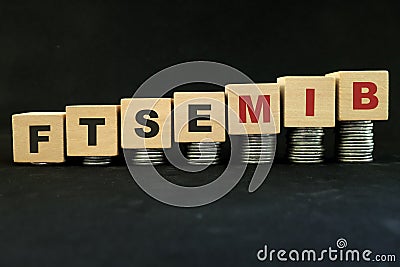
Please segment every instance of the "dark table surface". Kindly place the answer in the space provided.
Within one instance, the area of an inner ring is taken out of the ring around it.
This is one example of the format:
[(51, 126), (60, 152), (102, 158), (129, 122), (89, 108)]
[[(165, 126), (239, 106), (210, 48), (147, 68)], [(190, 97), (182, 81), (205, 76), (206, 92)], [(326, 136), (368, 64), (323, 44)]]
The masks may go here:
[[(210, 205), (188, 209), (171, 207), (156, 201), (141, 191), (124, 165), (102, 168), (76, 166), (18, 166), (11, 163), (11, 144), (9, 135), (2, 135), (0, 159), (0, 241), (0, 266), (161, 266), (229, 266), (278, 265), (282, 263), (259, 263), (255, 254), (266, 244), (273, 249), (294, 249), (335, 247), (337, 238), (346, 238), (349, 248), (370, 249), (376, 253), (396, 254), (399, 262), (400, 234), (400, 162), (377, 162), (369, 164), (345, 164), (291, 165), (280, 163), (274, 164), (268, 178), (257, 192), (250, 194), (247, 190), (251, 172), (247, 173), (235, 188), (224, 198)], [(177, 183), (187, 181), (188, 177), (173, 171), (171, 167), (166, 166), (161, 169), (168, 172)], [(211, 174), (221, 171), (224, 166), (217, 166), (207, 170)], [(200, 182), (206, 177), (202, 175), (192, 175)], [(374, 262), (370, 266), (393, 266)], [(334, 263), (346, 266), (350, 263)], [(326, 261), (323, 266), (330, 265)]]

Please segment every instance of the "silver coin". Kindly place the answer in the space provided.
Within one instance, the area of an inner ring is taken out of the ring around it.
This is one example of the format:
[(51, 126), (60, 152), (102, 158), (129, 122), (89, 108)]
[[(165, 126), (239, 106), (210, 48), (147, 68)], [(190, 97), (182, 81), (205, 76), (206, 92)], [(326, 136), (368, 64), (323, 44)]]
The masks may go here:
[(42, 166), (51, 165), (49, 163), (43, 162), (31, 162), (30, 164), (38, 166)]
[(365, 147), (372, 148), (374, 147), (374, 143), (357, 143), (351, 142), (353, 143), (347, 143), (349, 144), (343, 143), (339, 143), (338, 147), (341, 148), (341, 147), (345, 148), (358, 147)]
[(307, 164), (322, 163), (323, 161), (323, 159), (306, 160), (298, 159), (291, 159), (291, 162), (294, 163), (302, 163)]
[(307, 152), (296, 153), (292, 152), (288, 152), (288, 156), (294, 156), (303, 157), (301, 156), (308, 157), (314, 157), (312, 156), (319, 157), (323, 157), (324, 155), (324, 153)]
[(374, 123), (370, 120), (360, 120), (355, 121), (340, 121), (340, 123), (344, 125), (347, 124), (359, 124)]
[(373, 138), (374, 135), (373, 132), (368, 132), (352, 133), (351, 134), (347, 132), (341, 136), (344, 137), (368, 137)]
[(364, 148), (348, 149), (344, 149), (342, 148), (336, 151), (339, 153), (357, 153), (370, 154), (374, 151), (373, 150), (372, 148)]
[(374, 145), (374, 142), (373, 141), (365, 140), (353, 140), (349, 141), (343, 141), (338, 144), (343, 145), (351, 145), (349, 146), (356, 145), (363, 145), (361, 144), (370, 145)]
[(360, 144), (372, 144), (373, 146), (374, 142), (373, 140), (342, 140), (342, 141), (338, 143), (341, 144), (345, 145)]
[(350, 153), (358, 153), (367, 154), (371, 154), (373, 153), (373, 149), (367, 149), (361, 148), (363, 149), (342, 149), (337, 151), (337, 153), (341, 154)]
[(373, 162), (373, 158), (362, 159), (358, 159), (344, 158), (340, 158), (339, 160), (340, 162), (351, 163), (358, 163)]
[(357, 156), (353, 155), (355, 156), (347, 156), (341, 157), (341, 159), (345, 159), (360, 160), (369, 159), (373, 158), (372, 155)]
[(324, 139), (322, 138), (317, 138), (313, 137), (307, 138), (301, 138), (303, 137), (297, 138), (299, 137), (291, 138), (289, 136), (288, 140), (291, 141), (315, 141), (320, 142)]
[(315, 146), (319, 147), (322, 142), (312, 142), (304, 141), (290, 142), (289, 140), (288, 145), (298, 147), (304, 146), (305, 147)]
[(321, 128), (292, 128), (288, 130), (290, 131), (288, 132), (299, 133), (320, 133), (325, 131)]
[(161, 165), (165, 163), (164, 161), (156, 161), (152, 160), (154, 161), (142, 161), (144, 162), (139, 161), (135, 161), (133, 162), (135, 166), (136, 165), (144, 165), (142, 166), (147, 165), (145, 166), (154, 165)]
[(350, 126), (340, 126), (339, 129), (344, 130), (369, 130), (373, 129), (373, 125), (353, 125), (355, 126), (351, 125), (352, 126), (348, 125)]
[(359, 158), (368, 157), (372, 157), (372, 154), (370, 153), (364, 154), (366, 153), (341, 153), (340, 156), (340, 158)]
[(324, 133), (288, 133), (290, 134), (286, 136), (290, 138), (296, 138), (294, 137), (301, 138), (322, 138), (324, 137)]

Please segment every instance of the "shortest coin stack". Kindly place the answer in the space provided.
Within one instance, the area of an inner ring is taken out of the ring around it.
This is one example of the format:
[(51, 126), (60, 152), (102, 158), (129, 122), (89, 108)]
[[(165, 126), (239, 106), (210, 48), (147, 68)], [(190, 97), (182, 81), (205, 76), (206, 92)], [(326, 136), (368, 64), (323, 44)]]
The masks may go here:
[(134, 165), (160, 165), (165, 163), (165, 156), (164, 152), (162, 148), (158, 149), (154, 148), (145, 148), (143, 149), (136, 149), (132, 160)]
[(243, 142), (242, 147), (242, 163), (253, 164), (263, 164), (270, 163), (273, 161), (275, 150), (276, 143), (275, 142), (275, 135), (271, 134), (252, 134), (247, 136)]
[(193, 143), (189, 143), (187, 149), (187, 157), (190, 164), (197, 165), (211, 165), (218, 164), (220, 159), (221, 142), (195, 142)]
[(324, 129), (320, 127), (300, 127), (298, 128), (289, 128), (287, 135), (287, 153), (289, 161), (295, 163), (319, 163), (323, 162), (324, 158), (324, 151), (323, 143)]
[(373, 125), (372, 121), (341, 121), (339, 125), (337, 153), (338, 159), (341, 162), (357, 163), (366, 162), (373, 162), (373, 155), (372, 155), (374, 147), (373, 136)]

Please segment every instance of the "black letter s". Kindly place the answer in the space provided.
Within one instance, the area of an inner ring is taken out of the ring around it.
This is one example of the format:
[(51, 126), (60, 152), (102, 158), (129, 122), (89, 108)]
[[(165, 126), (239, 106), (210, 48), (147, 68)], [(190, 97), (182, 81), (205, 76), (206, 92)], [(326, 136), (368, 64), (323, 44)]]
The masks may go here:
[(151, 129), (149, 132), (145, 132), (142, 128), (135, 128), (135, 131), (138, 136), (144, 138), (151, 138), (156, 136), (159, 132), (159, 125), (154, 121), (144, 118), (145, 115), (147, 115), (151, 118), (158, 118), (158, 113), (153, 110), (142, 110), (137, 113), (135, 118), (138, 123)]

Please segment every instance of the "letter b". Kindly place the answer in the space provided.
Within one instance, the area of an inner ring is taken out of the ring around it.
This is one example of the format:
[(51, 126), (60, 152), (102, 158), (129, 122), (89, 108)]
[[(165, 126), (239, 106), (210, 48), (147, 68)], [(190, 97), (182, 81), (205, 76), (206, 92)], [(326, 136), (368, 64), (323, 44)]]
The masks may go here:
[[(379, 103), (379, 102), (378, 98), (374, 95), (377, 93), (377, 86), (375, 83), (371, 82), (353, 82), (353, 109), (373, 109), (377, 107)], [(362, 100), (364, 99), (368, 99), (370, 101), (367, 103), (363, 103)], [(363, 88), (368, 89), (368, 92), (362, 92)]]

